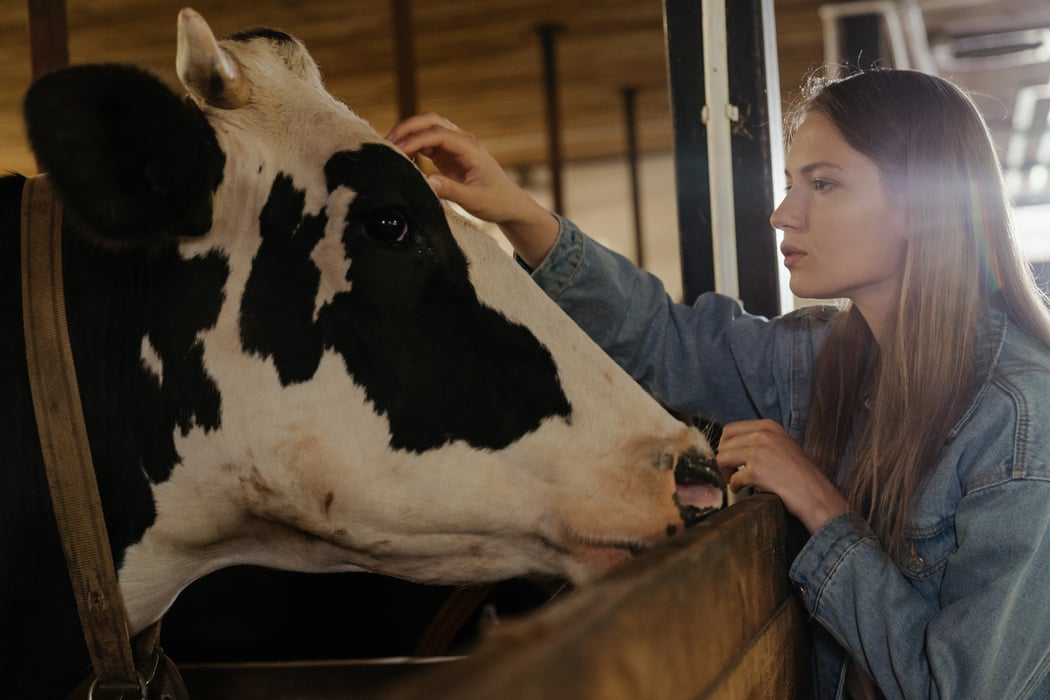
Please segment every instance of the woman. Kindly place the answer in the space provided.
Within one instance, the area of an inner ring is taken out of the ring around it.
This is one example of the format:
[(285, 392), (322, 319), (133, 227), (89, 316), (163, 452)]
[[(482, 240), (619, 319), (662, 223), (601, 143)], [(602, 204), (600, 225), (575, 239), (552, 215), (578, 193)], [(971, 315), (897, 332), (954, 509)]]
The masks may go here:
[(409, 154), (422, 153), (443, 173), (430, 178), (437, 194), (500, 226), (538, 283), (645, 387), (671, 407), (725, 422), (717, 457), (734, 490), (749, 486), (776, 493), (812, 535), (789, 570), (815, 623), (814, 684), (817, 697), (1050, 698), (1050, 324), (1046, 304), (1013, 239), (1007, 197), (987, 129), (972, 102), (950, 82), (917, 72), (882, 70), (809, 85), (801, 105), (788, 124), (788, 192), (770, 221), (785, 234), (782, 250), (796, 296), (847, 300), (842, 307), (808, 308), (771, 320), (748, 315), (731, 299), (706, 293), (691, 307), (672, 303), (657, 280), (585, 237), (572, 224), (543, 210), (509, 179), (475, 139), (434, 114), (408, 118), (388, 136)]

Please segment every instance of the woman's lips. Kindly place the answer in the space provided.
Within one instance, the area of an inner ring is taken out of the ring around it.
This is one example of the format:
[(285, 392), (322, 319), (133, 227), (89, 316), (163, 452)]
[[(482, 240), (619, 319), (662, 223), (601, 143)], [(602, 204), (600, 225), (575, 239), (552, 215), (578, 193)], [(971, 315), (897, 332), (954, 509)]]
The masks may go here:
[(804, 252), (791, 246), (783, 245), (781, 247), (781, 252), (784, 258), (784, 266), (789, 269), (793, 267), (805, 254)]

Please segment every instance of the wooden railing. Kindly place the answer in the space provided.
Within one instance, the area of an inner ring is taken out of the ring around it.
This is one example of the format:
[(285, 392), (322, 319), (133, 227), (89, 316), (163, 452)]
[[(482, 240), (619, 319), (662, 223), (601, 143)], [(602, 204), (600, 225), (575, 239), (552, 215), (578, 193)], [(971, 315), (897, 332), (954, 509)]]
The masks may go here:
[(744, 499), (605, 578), (559, 598), (523, 618), (494, 624), (469, 657), (429, 666), (375, 667), (339, 663), (187, 668), (183, 671), (195, 700), (216, 697), (289, 698), (380, 698), (384, 700), (455, 700), (668, 699), (705, 698), (731, 700), (804, 697), (810, 675), (807, 618), (787, 578), (787, 569), (803, 540), (803, 532), (774, 495), (760, 494)]

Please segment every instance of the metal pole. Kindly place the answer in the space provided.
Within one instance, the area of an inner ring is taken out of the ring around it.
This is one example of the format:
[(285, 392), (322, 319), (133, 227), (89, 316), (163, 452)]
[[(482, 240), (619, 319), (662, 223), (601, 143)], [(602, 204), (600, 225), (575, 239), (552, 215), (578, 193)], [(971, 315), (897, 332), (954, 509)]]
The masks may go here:
[(705, 71), (705, 106), (702, 116), (707, 126), (708, 164), (711, 193), (711, 219), (716, 291), (739, 299), (739, 286), (737, 261), (731, 125), (739, 119), (739, 107), (730, 102), (728, 71), (728, 56), (725, 0), (703, 0), (702, 24)]
[(773, 0), (734, 0), (726, 3), (726, 24), (728, 36), (729, 86), (733, 102), (738, 108), (738, 119), (732, 124), (733, 188), (736, 197), (735, 208), (737, 267), (740, 300), (750, 312), (773, 317), (791, 308), (783, 303), (792, 299), (779, 257), (777, 232), (770, 226), (769, 217), (777, 203), (777, 196), (784, 191), (784, 174), (781, 111)]
[(701, 118), (704, 102), (705, 67), (702, 47), (701, 4), (696, 0), (664, 0), (664, 21), (672, 118), (674, 131), (674, 161), (683, 290), (683, 302), (692, 303), (701, 293), (715, 289), (712, 243), (710, 191), (707, 150), (706, 127)]
[(561, 128), (557, 86), (556, 37), (562, 28), (553, 24), (541, 24), (537, 29), (541, 41), (548, 136), (548, 156), (551, 175), (551, 187), (554, 211), (563, 215), (567, 214), (564, 203), (562, 178), (563, 160), (561, 146)]
[(639, 267), (645, 267), (645, 257), (643, 241), (640, 192), (639, 181), (639, 163), (637, 139), (636, 101), (637, 89), (633, 87), (624, 87), (622, 92), (624, 111), (625, 130), (627, 139), (627, 157), (628, 163), (634, 239), (636, 252), (635, 261)]
[(675, 166), (684, 295), (684, 301), (691, 304), (699, 294), (714, 289), (739, 298), (748, 310), (770, 316), (780, 312), (776, 237), (767, 219), (773, 208), (774, 184), (782, 178), (779, 96), (772, 0), (664, 0), (669, 76), (675, 139)]

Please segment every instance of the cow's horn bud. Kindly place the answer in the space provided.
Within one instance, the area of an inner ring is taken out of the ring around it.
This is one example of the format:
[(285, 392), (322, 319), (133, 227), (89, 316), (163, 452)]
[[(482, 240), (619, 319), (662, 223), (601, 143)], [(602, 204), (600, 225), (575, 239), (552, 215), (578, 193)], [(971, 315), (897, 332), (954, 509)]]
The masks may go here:
[(233, 109), (247, 103), (250, 87), (242, 75), (237, 61), (220, 47), (210, 28), (202, 16), (192, 9), (184, 8), (178, 14), (178, 36), (176, 68), (179, 79), (189, 92), (210, 105), (225, 109)]

